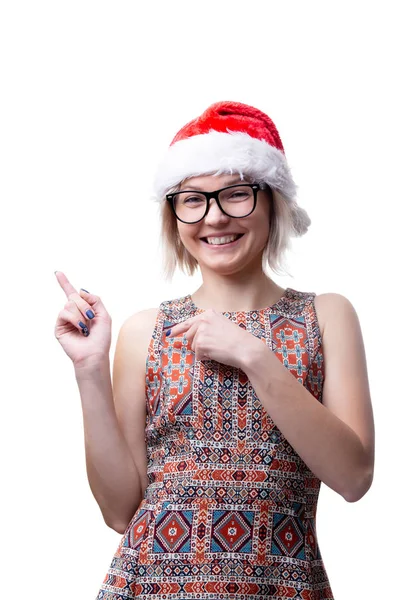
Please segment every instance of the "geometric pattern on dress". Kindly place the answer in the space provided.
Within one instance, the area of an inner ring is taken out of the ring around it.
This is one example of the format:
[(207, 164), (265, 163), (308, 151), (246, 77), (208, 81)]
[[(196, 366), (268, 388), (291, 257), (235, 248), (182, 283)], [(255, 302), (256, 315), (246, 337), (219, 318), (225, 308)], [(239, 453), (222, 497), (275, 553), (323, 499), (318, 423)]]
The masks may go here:
[(144, 509), (140, 509), (130, 527), (129, 536), (127, 536), (124, 542), (124, 546), (129, 547), (135, 549), (140, 546), (147, 529), (148, 524), (151, 517), (151, 511)]
[(176, 402), (175, 407), (175, 413), (177, 416), (180, 415), (184, 415), (188, 416), (193, 414), (192, 395), (191, 391), (187, 395), (182, 397)]
[(161, 356), (163, 380), (165, 388), (164, 395), (168, 398), (169, 408), (176, 416), (185, 415), (189, 416), (193, 414), (192, 397), (193, 377), (192, 373), (193, 357), (187, 348), (187, 342), (184, 338), (182, 341), (176, 344), (170, 342), (162, 351)]
[(305, 554), (305, 543), (304, 528), (301, 520), (294, 516), (275, 513), (273, 517), (272, 540), (272, 555), (281, 555), (304, 560), (306, 559)]
[(136, 567), (137, 563), (137, 551), (125, 547), (123, 538), (120, 543), (111, 563), (110, 567), (104, 579), (99, 593), (96, 600), (122, 600), (126, 598), (134, 598), (134, 591), (136, 583), (137, 571)]
[(282, 362), (285, 367), (296, 373), (296, 376), (299, 382), (303, 384), (303, 379), (308, 370), (309, 351), (307, 333), (306, 329), (305, 318), (300, 316), (295, 319), (289, 319), (280, 315), (275, 315), (271, 320), (271, 334), (277, 351), (282, 357)]
[(191, 534), (193, 515), (193, 511), (187, 510), (185, 511), (166, 511), (158, 515), (155, 524), (153, 550), (156, 553), (187, 553), (191, 551)]
[[(161, 303), (148, 349), (145, 378), (147, 416), (145, 430), (149, 482), (144, 497), (121, 539), (96, 600), (197, 600), (253, 600), (290, 598), (300, 600), (334, 600), (319, 549), (315, 528), (315, 518), (321, 482), (311, 471), (278, 428), (260, 401), (246, 374), (240, 369), (211, 360), (195, 360), (193, 349), (184, 336), (166, 337), (166, 329), (201, 313), (189, 295)], [(233, 323), (260, 339), (316, 401), (321, 402), (325, 372), (322, 339), (314, 304), (315, 293), (301, 292), (288, 288), (278, 302), (266, 309), (221, 313)]]
[(306, 533), (305, 538), (306, 546), (310, 555), (310, 560), (320, 560), (321, 557), (318, 545), (317, 540), (315, 525), (315, 519), (307, 519), (306, 524)]
[(214, 510), (212, 516), (211, 543), (211, 552), (221, 552), (252, 553), (252, 531), (254, 519), (254, 511), (228, 511)]

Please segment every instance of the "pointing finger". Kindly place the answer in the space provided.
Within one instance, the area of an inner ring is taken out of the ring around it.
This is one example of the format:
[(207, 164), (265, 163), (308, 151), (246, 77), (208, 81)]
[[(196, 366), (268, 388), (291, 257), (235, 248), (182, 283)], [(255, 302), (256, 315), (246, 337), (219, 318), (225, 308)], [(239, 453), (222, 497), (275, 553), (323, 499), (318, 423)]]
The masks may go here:
[(67, 296), (68, 300), (74, 302), (77, 306), (81, 313), (84, 318), (93, 319), (95, 316), (94, 309), (75, 289), (69, 281), (63, 272), (57, 271), (55, 273), (58, 280), (61, 286), (65, 292)]
[(60, 285), (64, 291), (68, 299), (72, 293), (78, 294), (77, 290), (74, 287), (69, 281), (65, 274), (64, 273), (60, 271), (56, 271), (55, 274), (58, 281)]

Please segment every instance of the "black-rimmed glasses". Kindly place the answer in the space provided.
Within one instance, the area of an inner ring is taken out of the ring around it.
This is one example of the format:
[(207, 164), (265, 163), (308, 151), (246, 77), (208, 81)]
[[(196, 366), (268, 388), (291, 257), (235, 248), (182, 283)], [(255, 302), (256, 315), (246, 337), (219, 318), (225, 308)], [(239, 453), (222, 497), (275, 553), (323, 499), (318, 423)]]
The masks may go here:
[(221, 211), (229, 217), (238, 218), (243, 218), (248, 216), (254, 211), (257, 201), (257, 192), (268, 189), (268, 185), (264, 183), (257, 184), (239, 184), (233, 185), (211, 192), (189, 191), (181, 191), (167, 195), (166, 199), (170, 204), (177, 219), (184, 223), (193, 224), (202, 220), (209, 212), (211, 198), (215, 198), (217, 204)]

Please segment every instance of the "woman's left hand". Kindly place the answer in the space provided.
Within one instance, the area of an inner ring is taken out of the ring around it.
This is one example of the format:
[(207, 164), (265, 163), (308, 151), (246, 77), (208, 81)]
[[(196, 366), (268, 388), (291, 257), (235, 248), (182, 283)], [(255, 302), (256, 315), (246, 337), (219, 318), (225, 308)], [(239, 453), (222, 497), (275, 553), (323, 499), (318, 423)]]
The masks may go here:
[(225, 364), (243, 369), (250, 352), (263, 342), (252, 334), (231, 321), (226, 317), (211, 308), (202, 313), (170, 328), (170, 334), (169, 339), (184, 334), (195, 354), (195, 360), (211, 359)]

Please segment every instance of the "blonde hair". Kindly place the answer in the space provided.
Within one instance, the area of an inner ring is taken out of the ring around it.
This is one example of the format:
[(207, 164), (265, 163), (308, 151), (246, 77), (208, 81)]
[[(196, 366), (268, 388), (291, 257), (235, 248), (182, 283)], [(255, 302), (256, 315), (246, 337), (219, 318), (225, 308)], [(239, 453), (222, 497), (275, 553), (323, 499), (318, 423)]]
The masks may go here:
[[(291, 248), (290, 238), (296, 234), (293, 221), (293, 214), (285, 198), (276, 190), (272, 189), (270, 209), (270, 226), (268, 239), (262, 255), (262, 268), (266, 274), (268, 266), (276, 275), (288, 275), (292, 277), (287, 268), (285, 253)], [(194, 274), (198, 266), (198, 262), (187, 250), (181, 241), (177, 225), (177, 219), (168, 201), (164, 198), (160, 203), (161, 223), (161, 243), (163, 259), (163, 275), (165, 280), (170, 282), (177, 267), (190, 276)], [(168, 190), (168, 194), (179, 191), (179, 185)]]

